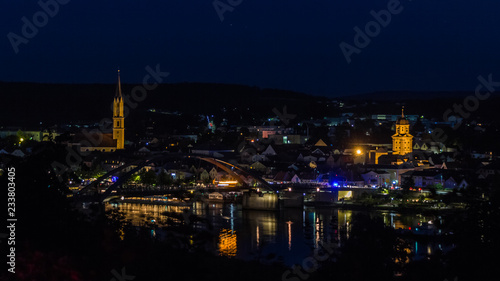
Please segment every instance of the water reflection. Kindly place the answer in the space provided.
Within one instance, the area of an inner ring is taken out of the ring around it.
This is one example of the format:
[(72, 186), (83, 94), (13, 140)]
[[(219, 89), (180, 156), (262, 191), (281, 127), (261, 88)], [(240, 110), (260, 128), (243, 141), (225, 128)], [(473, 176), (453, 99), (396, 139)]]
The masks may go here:
[(292, 233), (291, 226), (293, 223), (292, 221), (288, 221), (286, 222), (287, 226), (288, 243), (288, 249), (290, 252), (292, 245)]
[(218, 250), (220, 255), (230, 257), (235, 257), (237, 252), (237, 238), (236, 234), (233, 230), (225, 229), (221, 229), (219, 235), (219, 239)]
[(260, 248), (271, 243), (275, 243), (278, 235), (278, 218), (274, 212), (246, 210), (242, 213), (241, 221), (242, 225), (241, 224), (242, 229), (245, 233), (250, 235), (250, 246), (251, 250), (256, 251), (260, 250)]
[(130, 220), (133, 225), (140, 226), (144, 225), (148, 221), (154, 220), (159, 226), (169, 226), (173, 222), (178, 223), (180, 219), (170, 217), (165, 214), (172, 213), (176, 213), (181, 214), (184, 210), (188, 210), (191, 208), (187, 206), (175, 206), (155, 205), (132, 203), (120, 203), (118, 204), (115, 203), (106, 205), (106, 210), (110, 210), (116, 208), (123, 212), (126, 220)]
[[(168, 226), (178, 223), (182, 216), (183, 212), (189, 212), (203, 219), (205, 223), (196, 223), (195, 227), (211, 231), (215, 240), (216, 250), (219, 255), (244, 259), (261, 259), (268, 254), (276, 254), (285, 264), (290, 265), (301, 263), (303, 259), (311, 255), (313, 250), (320, 247), (321, 243), (337, 241), (339, 246), (349, 238), (353, 215), (361, 211), (326, 208), (283, 209), (278, 212), (243, 210), (240, 205), (214, 203), (206, 204), (197, 202), (190, 206), (172, 206), (136, 204), (132, 203), (110, 204), (106, 208), (117, 208), (124, 212), (126, 219), (130, 220), (135, 225), (140, 226), (145, 225), (146, 219), (155, 219), (159, 226)], [(397, 213), (384, 211), (372, 211), (367, 213), (371, 216), (381, 216), (386, 225), (396, 229), (408, 230), (432, 221), (439, 221), (439, 217)], [(411, 245), (403, 250), (412, 253), (414, 259), (424, 258), (435, 253), (436, 249), (443, 249), (443, 245), (436, 243), (411, 241)], [(409, 261), (401, 260), (402, 264)], [(171, 214), (178, 214), (177, 218)], [(151, 235), (158, 235), (155, 231)]]
[(380, 211), (379, 214), (383, 215), (384, 222), (386, 225), (391, 227), (395, 229), (406, 229), (410, 230), (414, 227), (417, 227), (424, 224), (434, 220), (437, 218), (434, 216), (427, 216), (419, 214), (401, 214), (390, 212)]

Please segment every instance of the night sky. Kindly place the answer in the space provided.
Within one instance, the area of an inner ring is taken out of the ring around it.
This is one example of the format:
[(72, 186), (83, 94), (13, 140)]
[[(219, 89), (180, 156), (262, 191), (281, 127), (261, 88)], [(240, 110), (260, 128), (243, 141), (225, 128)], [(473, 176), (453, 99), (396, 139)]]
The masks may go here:
[(374, 19), (370, 12), (385, 9), (392, 0), (220, 0), (221, 6), (233, 3), (232, 11), (224, 12), (222, 22), (213, 4), (214, 0), (85, 0), (60, 0), (59, 10), (43, 24), (43, 16), (38, 19), (42, 23), (33, 37), (18, 45), (17, 55), (11, 43), (13, 34), (22, 37), (23, 16), (33, 23), (33, 16), (42, 9), (36, 1), (18, 0), (1, 0), (0, 81), (20, 81), (62, 83), (115, 83), (116, 69), (120, 66), (123, 83), (139, 83), (146, 74), (145, 67), (160, 64), (161, 71), (168, 71), (171, 75), (163, 82), (203, 82), (226, 83), (292, 90), (318, 95), (332, 96), (386, 90), (473, 90), (478, 83), (476, 76), (493, 74), (493, 80), (500, 81), (500, 0), (400, 0), (400, 13), (392, 15), (390, 23), (380, 31), (360, 53), (351, 55), (352, 62), (348, 63), (339, 46), (342, 41), (354, 46), (355, 27), (365, 28), (366, 24)]

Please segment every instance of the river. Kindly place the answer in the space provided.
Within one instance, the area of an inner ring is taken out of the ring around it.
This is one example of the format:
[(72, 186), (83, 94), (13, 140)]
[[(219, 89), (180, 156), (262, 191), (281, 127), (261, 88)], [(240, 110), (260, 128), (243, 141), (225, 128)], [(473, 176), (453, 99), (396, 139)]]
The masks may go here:
[[(211, 226), (211, 230), (215, 238), (213, 242), (215, 252), (220, 255), (247, 260), (258, 259), (273, 254), (277, 257), (273, 260), (278, 260), (287, 265), (299, 264), (306, 258), (323, 242), (332, 241), (336, 236), (339, 246), (349, 237), (349, 229), (353, 215), (359, 212), (363, 212), (382, 217), (385, 224), (395, 229), (404, 229), (408, 231), (413, 228), (434, 222), (437, 226), (436, 231), (441, 232), (440, 226), (443, 222), (440, 216), (392, 212), (379, 210), (365, 211), (350, 210), (334, 208), (321, 208), (307, 207), (295, 209), (284, 209), (275, 212), (269, 211), (242, 210), (241, 205), (235, 204), (209, 204), (198, 202), (190, 206), (172, 206), (131, 203), (115, 203), (107, 204), (106, 209), (117, 208), (123, 212), (126, 219), (131, 220), (132, 224), (138, 226), (144, 225), (146, 221), (154, 220), (159, 226), (168, 226), (169, 218), (165, 212), (174, 213), (192, 212), (194, 215), (205, 218)], [(410, 239), (411, 245), (408, 250), (415, 260), (421, 259), (433, 254), (437, 250), (447, 251), (453, 245), (443, 245), (430, 239), (419, 240)]]

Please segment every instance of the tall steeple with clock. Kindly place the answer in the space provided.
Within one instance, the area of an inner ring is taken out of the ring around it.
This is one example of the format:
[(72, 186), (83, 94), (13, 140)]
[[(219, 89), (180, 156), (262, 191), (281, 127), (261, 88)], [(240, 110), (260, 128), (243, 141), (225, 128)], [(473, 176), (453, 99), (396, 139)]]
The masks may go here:
[(393, 144), (393, 154), (406, 155), (412, 152), (413, 147), (412, 142), (413, 136), (409, 132), (409, 127), (410, 127), (408, 119), (404, 115), (404, 107), (403, 105), (401, 117), (397, 119), (396, 126), (396, 133), (392, 136)]
[(118, 70), (118, 82), (116, 91), (113, 104), (113, 137), (116, 141), (116, 149), (124, 149), (124, 103), (122, 95), (120, 77), (120, 70)]

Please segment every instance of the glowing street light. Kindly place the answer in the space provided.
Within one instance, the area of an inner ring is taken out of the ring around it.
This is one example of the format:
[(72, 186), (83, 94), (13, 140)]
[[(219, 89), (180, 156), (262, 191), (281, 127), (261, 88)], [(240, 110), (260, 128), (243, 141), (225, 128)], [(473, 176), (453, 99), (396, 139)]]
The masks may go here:
[(362, 152), (359, 148), (356, 152), (357, 155), (361, 155), (362, 153)]

